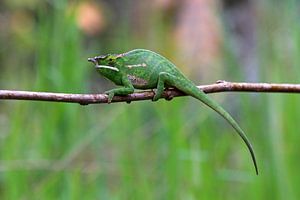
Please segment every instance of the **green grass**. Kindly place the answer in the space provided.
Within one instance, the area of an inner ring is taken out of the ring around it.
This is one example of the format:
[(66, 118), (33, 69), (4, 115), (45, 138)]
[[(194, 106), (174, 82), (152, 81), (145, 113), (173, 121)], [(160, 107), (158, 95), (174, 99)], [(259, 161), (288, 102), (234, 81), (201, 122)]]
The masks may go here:
[[(0, 101), (0, 199), (233, 199), (299, 199), (300, 193), (297, 187), (300, 183), (299, 162), (300, 96), (293, 94), (263, 94), (235, 93), (226, 95), (224, 100), (217, 99), (229, 112), (233, 114), (247, 134), (255, 148), (260, 172), (259, 176), (255, 175), (250, 156), (244, 144), (234, 131), (221, 117), (192, 98), (176, 98), (170, 102), (162, 100), (156, 103), (148, 101), (107, 105), (94, 105), (84, 106), (60, 103)], [(28, 89), (42, 91), (88, 93), (90, 85), (98, 91), (104, 90), (101, 84), (94, 81), (93, 69), (86, 61), (87, 55), (114, 49), (130, 49), (134, 39), (130, 37), (125, 41), (99, 37), (99, 48), (88, 49), (85, 45), (84, 37), (75, 25), (74, 17), (66, 12), (68, 4), (61, 3), (49, 8), (42, 4), (38, 7), (37, 22), (32, 36), (35, 40), (34, 62), (33, 66), (24, 59), (12, 58), (10, 54), (1, 57), (6, 67), (0, 77), (9, 77), (7, 81), (1, 80), (1, 88)], [(260, 17), (264, 19), (258, 25), (259, 58), (262, 82), (300, 82), (300, 30), (296, 2), (289, 0), (279, 8), (269, 3), (263, 5)], [(128, 36), (129, 27), (117, 30), (119, 35)], [(162, 37), (169, 34), (159, 30), (152, 30)], [(236, 63), (231, 57), (226, 57), (223, 62)], [(151, 24), (157, 23), (160, 28), (164, 25), (152, 19)], [(234, 99), (235, 105), (231, 104), (227, 99)], [(145, 38), (139, 45), (148, 44)], [(10, 69), (9, 62), (14, 64)], [(215, 93), (214, 98), (220, 96)]]

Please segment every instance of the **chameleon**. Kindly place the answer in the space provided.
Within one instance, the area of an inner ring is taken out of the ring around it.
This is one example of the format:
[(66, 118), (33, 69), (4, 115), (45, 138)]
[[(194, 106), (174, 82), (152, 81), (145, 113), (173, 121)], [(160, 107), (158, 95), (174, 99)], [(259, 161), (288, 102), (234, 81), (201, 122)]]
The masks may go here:
[(88, 61), (94, 63), (97, 71), (103, 76), (111, 81), (115, 84), (122, 87), (109, 90), (105, 92), (108, 96), (108, 103), (110, 103), (115, 95), (127, 95), (133, 93), (135, 89), (156, 89), (155, 94), (152, 100), (156, 101), (161, 98), (163, 93), (166, 88), (175, 88), (186, 94), (199, 100), (215, 111), (223, 117), (236, 131), (245, 143), (250, 153), (256, 174), (258, 175), (258, 169), (255, 154), (252, 146), (244, 132), (237, 123), (226, 110), (223, 109), (220, 105), (201, 90), (176, 67), (171, 61), (159, 54), (149, 50), (143, 49), (135, 49), (125, 53), (117, 54), (111, 54), (96, 56), (88, 59)]

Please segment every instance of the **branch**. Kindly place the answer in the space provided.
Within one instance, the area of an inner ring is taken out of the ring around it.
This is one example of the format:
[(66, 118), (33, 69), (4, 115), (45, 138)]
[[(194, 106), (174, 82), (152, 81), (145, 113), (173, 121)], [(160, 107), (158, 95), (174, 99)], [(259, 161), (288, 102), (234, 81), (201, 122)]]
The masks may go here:
[[(59, 102), (78, 103), (82, 105), (94, 104), (99, 103), (107, 103), (107, 94), (81, 94), (40, 92), (23, 91), (5, 90), (0, 90), (0, 99), (13, 100), (21, 100), (44, 101)], [(219, 81), (214, 84), (198, 86), (198, 88), (202, 90), (206, 93), (229, 92), (268, 92), (291, 93), (300, 93), (300, 84), (286, 84), (252, 83), (243, 83), (233, 82)], [(115, 96), (111, 102), (127, 102), (144, 100), (148, 100), (153, 99), (154, 93), (151, 89), (146, 91), (141, 91), (125, 96)], [(164, 93), (162, 98), (169, 100), (171, 100), (173, 97), (184, 96), (186, 95), (175, 89), (167, 89)]]

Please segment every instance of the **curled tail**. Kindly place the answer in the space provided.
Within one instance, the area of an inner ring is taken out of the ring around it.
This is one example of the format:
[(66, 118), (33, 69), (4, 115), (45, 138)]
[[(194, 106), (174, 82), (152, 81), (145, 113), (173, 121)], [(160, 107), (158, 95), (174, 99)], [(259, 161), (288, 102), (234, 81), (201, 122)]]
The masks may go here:
[(255, 154), (252, 146), (244, 132), (237, 123), (226, 110), (225, 110), (214, 101), (210, 98), (202, 91), (198, 90), (200, 91), (196, 94), (198, 95), (192, 95), (196, 98), (201, 101), (208, 106), (214, 110), (218, 113), (225, 119), (229, 122), (230, 125), (234, 128), (245, 143), (251, 155), (252, 159), (255, 169), (257, 176), (258, 174), (258, 168), (257, 166)]
[(256, 173), (258, 176), (258, 169), (257, 165), (254, 151), (247, 137), (244, 132), (237, 123), (226, 110), (225, 110), (216, 102), (203, 92), (196, 87), (180, 87), (180, 83), (178, 87), (178, 89), (190, 95), (199, 100), (214, 110), (222, 116), (227, 121), (228, 121), (230, 125), (234, 128), (245, 143), (251, 155), (252, 160), (255, 168)]

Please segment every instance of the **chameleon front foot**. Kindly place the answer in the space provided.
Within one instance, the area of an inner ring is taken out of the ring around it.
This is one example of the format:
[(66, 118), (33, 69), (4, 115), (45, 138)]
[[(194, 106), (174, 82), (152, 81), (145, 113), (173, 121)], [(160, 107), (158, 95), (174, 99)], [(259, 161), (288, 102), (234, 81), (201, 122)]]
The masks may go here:
[[(108, 103), (111, 103), (114, 96), (117, 95), (125, 96), (133, 93), (134, 91), (134, 90), (133, 86), (128, 84), (128, 86), (127, 87), (123, 87), (110, 90), (105, 92), (108, 96)], [(125, 79), (124, 82), (126, 81)]]
[(114, 92), (108, 91), (107, 91), (104, 93), (108, 95), (108, 99), (107, 103), (110, 104), (111, 103), (114, 96)]
[(161, 94), (157, 91), (156, 92), (154, 91), (153, 90), (154, 94), (154, 98), (153, 96), (152, 101), (157, 101), (161, 98)]

